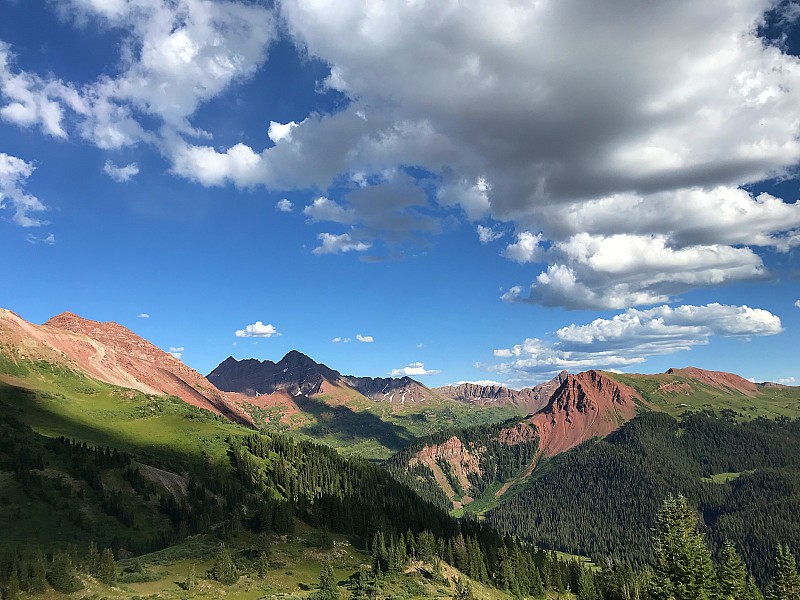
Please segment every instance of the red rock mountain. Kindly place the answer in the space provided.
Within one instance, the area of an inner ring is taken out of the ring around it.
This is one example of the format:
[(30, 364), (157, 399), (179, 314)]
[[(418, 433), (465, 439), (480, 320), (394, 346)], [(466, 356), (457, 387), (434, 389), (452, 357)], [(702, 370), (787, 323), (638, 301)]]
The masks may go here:
[(251, 424), (249, 417), (236, 406), (234, 399), (225, 395), (199, 373), (124, 327), (114, 322), (102, 323), (82, 318), (72, 313), (66, 312), (54, 317), (41, 326), (31, 324), (10, 311), (0, 309), (0, 344), (2, 351), (13, 357), (45, 360), (66, 366), (107, 383), (139, 390), (145, 393), (174, 395), (195, 406), (209, 410), (242, 424)]
[(548, 405), (536, 414), (529, 418), (529, 422), (535, 425), (539, 433), (541, 455), (551, 456), (570, 449), (587, 440), (599, 436), (607, 436), (636, 415), (637, 403), (643, 404), (643, 400), (633, 388), (613, 380), (602, 372), (595, 370), (567, 376), (550, 398)]
[(563, 371), (554, 378), (546, 382), (533, 387), (516, 390), (499, 385), (484, 385), (469, 383), (465, 383), (454, 386), (444, 386), (434, 390), (442, 397), (474, 405), (485, 406), (494, 404), (500, 406), (510, 404), (519, 408), (529, 414), (535, 413), (546, 406), (553, 393), (563, 382), (567, 375), (567, 371)]

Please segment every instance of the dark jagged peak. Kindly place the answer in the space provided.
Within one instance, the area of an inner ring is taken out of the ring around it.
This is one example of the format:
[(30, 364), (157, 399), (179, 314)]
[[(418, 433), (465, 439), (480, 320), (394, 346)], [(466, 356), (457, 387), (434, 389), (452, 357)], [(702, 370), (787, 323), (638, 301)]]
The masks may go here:
[(293, 395), (309, 395), (321, 392), (324, 381), (337, 382), (341, 377), (339, 373), (316, 361), (296, 350), (292, 350), (277, 363), (267, 360), (261, 361), (254, 359), (235, 360), (230, 357), (217, 366), (207, 378), (219, 388), (225, 391), (238, 392), (251, 396), (270, 394), (280, 390), (285, 390)]
[(431, 398), (435, 395), (433, 391), (422, 384), (406, 376), (399, 378), (380, 378), (344, 376), (342, 380), (363, 395), (373, 400), (398, 404), (403, 404), (411, 402), (421, 402)]

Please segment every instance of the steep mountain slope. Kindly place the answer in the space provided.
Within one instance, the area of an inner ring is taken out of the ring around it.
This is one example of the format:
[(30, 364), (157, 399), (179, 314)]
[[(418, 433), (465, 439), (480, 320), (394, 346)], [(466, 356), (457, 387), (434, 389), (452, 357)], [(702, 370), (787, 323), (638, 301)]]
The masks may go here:
[(443, 397), (474, 405), (484, 406), (488, 404), (507, 405), (509, 404), (519, 408), (522, 413), (529, 414), (536, 413), (547, 404), (554, 391), (558, 388), (567, 376), (567, 372), (563, 371), (555, 377), (548, 381), (530, 388), (515, 390), (499, 385), (483, 385), (471, 383), (465, 383), (453, 386), (438, 387), (435, 391)]
[(15, 362), (19, 360), (44, 361), (71, 369), (110, 384), (134, 389), (149, 394), (167, 394), (176, 396), (190, 404), (225, 416), (235, 422), (243, 424), (252, 423), (247, 414), (237, 407), (233, 398), (228, 398), (198, 373), (168, 353), (163, 351), (119, 324), (92, 321), (67, 312), (54, 317), (41, 326), (33, 325), (7, 309), (0, 309), (0, 353), (6, 361)]
[(540, 452), (545, 456), (551, 456), (567, 450), (593, 437), (605, 437), (635, 416), (638, 408), (642, 403), (642, 399), (634, 389), (611, 379), (601, 371), (589, 371), (574, 375), (568, 375), (552, 395), (546, 407), (530, 418), (531, 423), (536, 427), (540, 438)]

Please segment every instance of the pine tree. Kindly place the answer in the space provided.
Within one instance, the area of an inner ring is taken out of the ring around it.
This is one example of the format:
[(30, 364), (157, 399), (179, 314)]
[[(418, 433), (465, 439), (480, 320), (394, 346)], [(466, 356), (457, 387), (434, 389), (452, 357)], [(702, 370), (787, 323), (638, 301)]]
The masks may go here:
[(47, 575), (47, 579), (51, 586), (57, 591), (64, 593), (71, 593), (80, 590), (83, 586), (76, 576), (73, 562), (69, 554), (63, 552), (59, 552), (54, 555)]
[(234, 583), (238, 580), (238, 571), (234, 562), (231, 551), (222, 543), (214, 560), (210, 575), (212, 579), (219, 581), (225, 585), (230, 585)]
[(20, 584), (16, 568), (12, 568), (8, 578), (8, 582), (6, 586), (5, 600), (17, 600), (20, 590)]
[(87, 555), (84, 562), (85, 562), (86, 573), (94, 577), (98, 575), (100, 568), (100, 555), (96, 544), (93, 540), (89, 545)]
[(766, 591), (766, 600), (800, 600), (800, 576), (798, 573), (795, 558), (787, 546), (779, 545), (776, 551), (775, 564), (775, 574), (769, 584)]
[(577, 600), (597, 600), (598, 596), (593, 575), (587, 568), (581, 568), (577, 586)]
[(698, 525), (697, 515), (689, 506), (686, 498), (669, 495), (657, 516), (653, 539), (655, 562), (655, 575), (651, 591), (654, 600), (711, 600), (717, 597), (718, 587), (710, 552), (705, 545), (703, 534), (697, 531)]
[(256, 561), (256, 571), (259, 576), (263, 578), (267, 576), (270, 566), (270, 557), (267, 551), (262, 550), (259, 555)]
[(28, 585), (26, 591), (37, 593), (41, 593), (45, 591), (47, 583), (46, 578), (46, 567), (44, 555), (41, 550), (37, 550), (31, 563), (28, 578)]
[(739, 600), (744, 597), (747, 584), (747, 576), (746, 569), (735, 548), (731, 542), (727, 541), (723, 547), (722, 560), (719, 569), (718, 575), (722, 596), (722, 600)]
[(107, 547), (102, 553), (99, 560), (99, 565), (97, 575), (98, 579), (110, 586), (116, 585), (117, 576), (116, 565), (114, 558), (113, 551)]
[(745, 591), (742, 597), (742, 600), (764, 600), (764, 598), (757, 586), (752, 576), (748, 576)]
[(340, 596), (340, 592), (338, 588), (333, 570), (329, 562), (327, 560), (323, 562), (319, 580), (319, 590), (312, 595), (312, 600), (339, 600)]

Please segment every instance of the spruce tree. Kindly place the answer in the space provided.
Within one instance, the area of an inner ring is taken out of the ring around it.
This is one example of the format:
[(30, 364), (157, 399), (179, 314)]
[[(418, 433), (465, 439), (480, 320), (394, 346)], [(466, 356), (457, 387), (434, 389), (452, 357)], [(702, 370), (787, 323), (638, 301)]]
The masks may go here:
[(6, 586), (5, 596), (5, 600), (17, 600), (20, 590), (20, 585), (18, 576), (16, 568), (12, 568), (8, 578), (8, 582)]
[(223, 542), (220, 547), (215, 557), (211, 572), (211, 578), (221, 582), (225, 585), (230, 585), (234, 583), (238, 580), (238, 571), (234, 562), (232, 554), (229, 548), (228, 549)]
[(775, 560), (775, 574), (768, 586), (766, 592), (765, 600), (800, 600), (800, 576), (798, 573), (795, 558), (787, 546), (779, 545), (777, 548)]
[(333, 570), (329, 562), (327, 560), (323, 562), (319, 580), (319, 590), (312, 595), (312, 600), (339, 600), (340, 596), (340, 592), (338, 588)]
[(41, 550), (37, 550), (30, 564), (30, 569), (28, 579), (28, 587), (26, 591), (29, 591), (35, 593), (40, 593), (45, 591), (47, 583), (46, 578), (46, 568), (44, 555)]
[(597, 600), (598, 596), (593, 576), (590, 570), (582, 567), (579, 577), (577, 587), (577, 600)]
[(722, 558), (718, 573), (722, 600), (739, 600), (745, 597), (745, 592), (747, 585), (747, 576), (746, 569), (742, 561), (731, 542), (727, 541), (723, 547)]
[(705, 545), (703, 534), (697, 531), (698, 527), (697, 516), (688, 504), (686, 498), (669, 495), (657, 516), (653, 537), (654, 553), (656, 558), (654, 579), (651, 588), (651, 594), (654, 600), (712, 600), (717, 597), (718, 587), (710, 552)]
[(99, 560), (99, 564), (97, 572), (97, 578), (103, 582), (110, 586), (116, 585), (117, 576), (116, 565), (114, 558), (113, 551), (107, 547), (102, 553)]
[(74, 592), (83, 588), (82, 584), (76, 576), (74, 565), (69, 554), (62, 552), (58, 552), (54, 555), (47, 575), (47, 579), (50, 584), (55, 590), (66, 594)]

